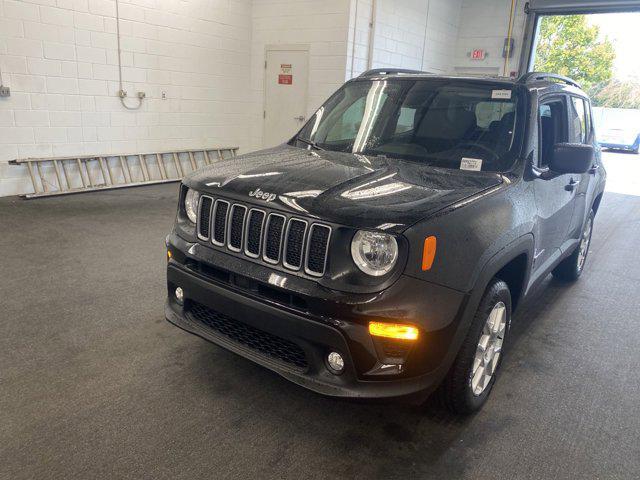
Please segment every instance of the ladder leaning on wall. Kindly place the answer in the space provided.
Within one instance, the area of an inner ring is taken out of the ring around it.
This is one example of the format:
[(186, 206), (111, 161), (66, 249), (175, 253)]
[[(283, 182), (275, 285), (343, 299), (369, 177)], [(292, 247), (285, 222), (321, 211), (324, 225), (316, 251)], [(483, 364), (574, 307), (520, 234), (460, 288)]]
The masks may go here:
[(205, 165), (236, 157), (238, 147), (214, 147), (206, 149), (148, 153), (62, 157), (17, 159), (9, 162), (10, 165), (22, 166), (26, 165), (33, 187), (34, 192), (20, 195), (25, 198), (33, 198), (146, 185), (179, 181), (185, 175)]

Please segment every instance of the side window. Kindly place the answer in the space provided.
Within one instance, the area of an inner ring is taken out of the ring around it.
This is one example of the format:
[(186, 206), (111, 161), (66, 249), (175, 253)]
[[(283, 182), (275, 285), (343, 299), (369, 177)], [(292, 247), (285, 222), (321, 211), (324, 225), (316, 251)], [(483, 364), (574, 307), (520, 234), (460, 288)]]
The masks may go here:
[(337, 141), (351, 140), (355, 138), (359, 129), (365, 106), (366, 97), (361, 97), (350, 105), (342, 114), (339, 120), (338, 120), (327, 134), (324, 140), (328, 142)]
[(572, 143), (587, 143), (587, 120), (585, 104), (582, 98), (571, 96), (571, 104), (569, 118), (570, 129), (569, 142)]
[(395, 130), (396, 134), (402, 133), (410, 131), (414, 129), (416, 110), (415, 108), (401, 107)]
[(584, 102), (585, 106), (586, 120), (586, 144), (593, 140), (592, 139), (593, 124), (592, 121), (592, 113), (591, 106), (590, 102), (585, 100)]
[(539, 166), (544, 168), (548, 166), (549, 160), (555, 144), (566, 142), (566, 105), (563, 99), (556, 99), (544, 102), (539, 108), (539, 140), (540, 144), (539, 153)]

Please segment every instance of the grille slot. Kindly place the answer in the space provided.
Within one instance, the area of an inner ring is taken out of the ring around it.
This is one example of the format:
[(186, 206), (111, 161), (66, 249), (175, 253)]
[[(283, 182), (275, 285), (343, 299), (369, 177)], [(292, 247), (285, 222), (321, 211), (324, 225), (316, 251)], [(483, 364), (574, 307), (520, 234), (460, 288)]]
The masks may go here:
[(295, 270), (299, 270), (302, 265), (302, 260), (304, 249), (304, 245), (307, 222), (296, 218), (293, 218), (289, 220), (285, 237), (284, 256), (283, 265), (287, 268)]
[(277, 264), (280, 260), (280, 254), (285, 222), (285, 216), (271, 213), (267, 220), (267, 224), (265, 230), (265, 239), (264, 241), (265, 245), (263, 255), (264, 260), (270, 263)]
[(263, 225), (266, 215), (264, 211), (256, 209), (249, 210), (249, 213), (247, 223), (247, 230), (245, 234), (245, 254), (254, 258), (259, 258), (262, 242)]
[(211, 211), (213, 203), (213, 198), (206, 196), (201, 196), (200, 200), (198, 218), (198, 237), (203, 240), (209, 240), (210, 231)]
[(189, 316), (236, 343), (301, 370), (307, 370), (308, 362), (304, 351), (297, 345), (290, 341), (241, 322), (196, 302), (189, 302)]
[(244, 205), (234, 204), (231, 208), (228, 235), (228, 248), (233, 251), (240, 252), (242, 247), (244, 232), (244, 222), (247, 209)]
[(214, 217), (213, 226), (212, 239), (213, 243), (219, 246), (223, 246), (225, 245), (227, 216), (229, 207), (229, 203), (223, 200), (217, 200), (215, 203), (213, 219)]
[(309, 238), (307, 246), (305, 270), (308, 274), (316, 276), (322, 276), (325, 272), (329, 243), (331, 232), (331, 228), (327, 226), (318, 224), (313, 224), (310, 229), (309, 234)]

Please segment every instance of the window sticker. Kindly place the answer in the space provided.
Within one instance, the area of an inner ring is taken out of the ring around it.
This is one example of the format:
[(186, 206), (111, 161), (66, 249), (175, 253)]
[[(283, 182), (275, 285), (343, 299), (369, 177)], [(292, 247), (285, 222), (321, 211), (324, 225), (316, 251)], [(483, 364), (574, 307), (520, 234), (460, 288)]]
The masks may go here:
[(463, 157), (461, 160), (460, 168), (461, 170), (476, 171), (481, 171), (483, 162), (482, 159), (471, 158), (467, 158)]
[(512, 98), (512, 91), (510, 90), (493, 90), (492, 93), (492, 99), (505, 99), (507, 100)]

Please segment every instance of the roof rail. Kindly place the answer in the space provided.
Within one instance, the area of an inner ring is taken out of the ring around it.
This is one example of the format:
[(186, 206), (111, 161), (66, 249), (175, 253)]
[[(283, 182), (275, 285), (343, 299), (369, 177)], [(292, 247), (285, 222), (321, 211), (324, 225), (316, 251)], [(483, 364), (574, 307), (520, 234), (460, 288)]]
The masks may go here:
[(392, 74), (424, 74), (428, 72), (416, 70), (407, 69), (389, 68), (378, 68), (376, 69), (371, 69), (364, 72), (360, 75), (359, 74), (359, 78), (363, 78), (375, 76), (379, 75)]
[(518, 83), (527, 84), (536, 81), (549, 80), (553, 80), (561, 82), (581, 89), (581, 85), (569, 78), (561, 75), (541, 72), (530, 72), (523, 75), (518, 79)]

